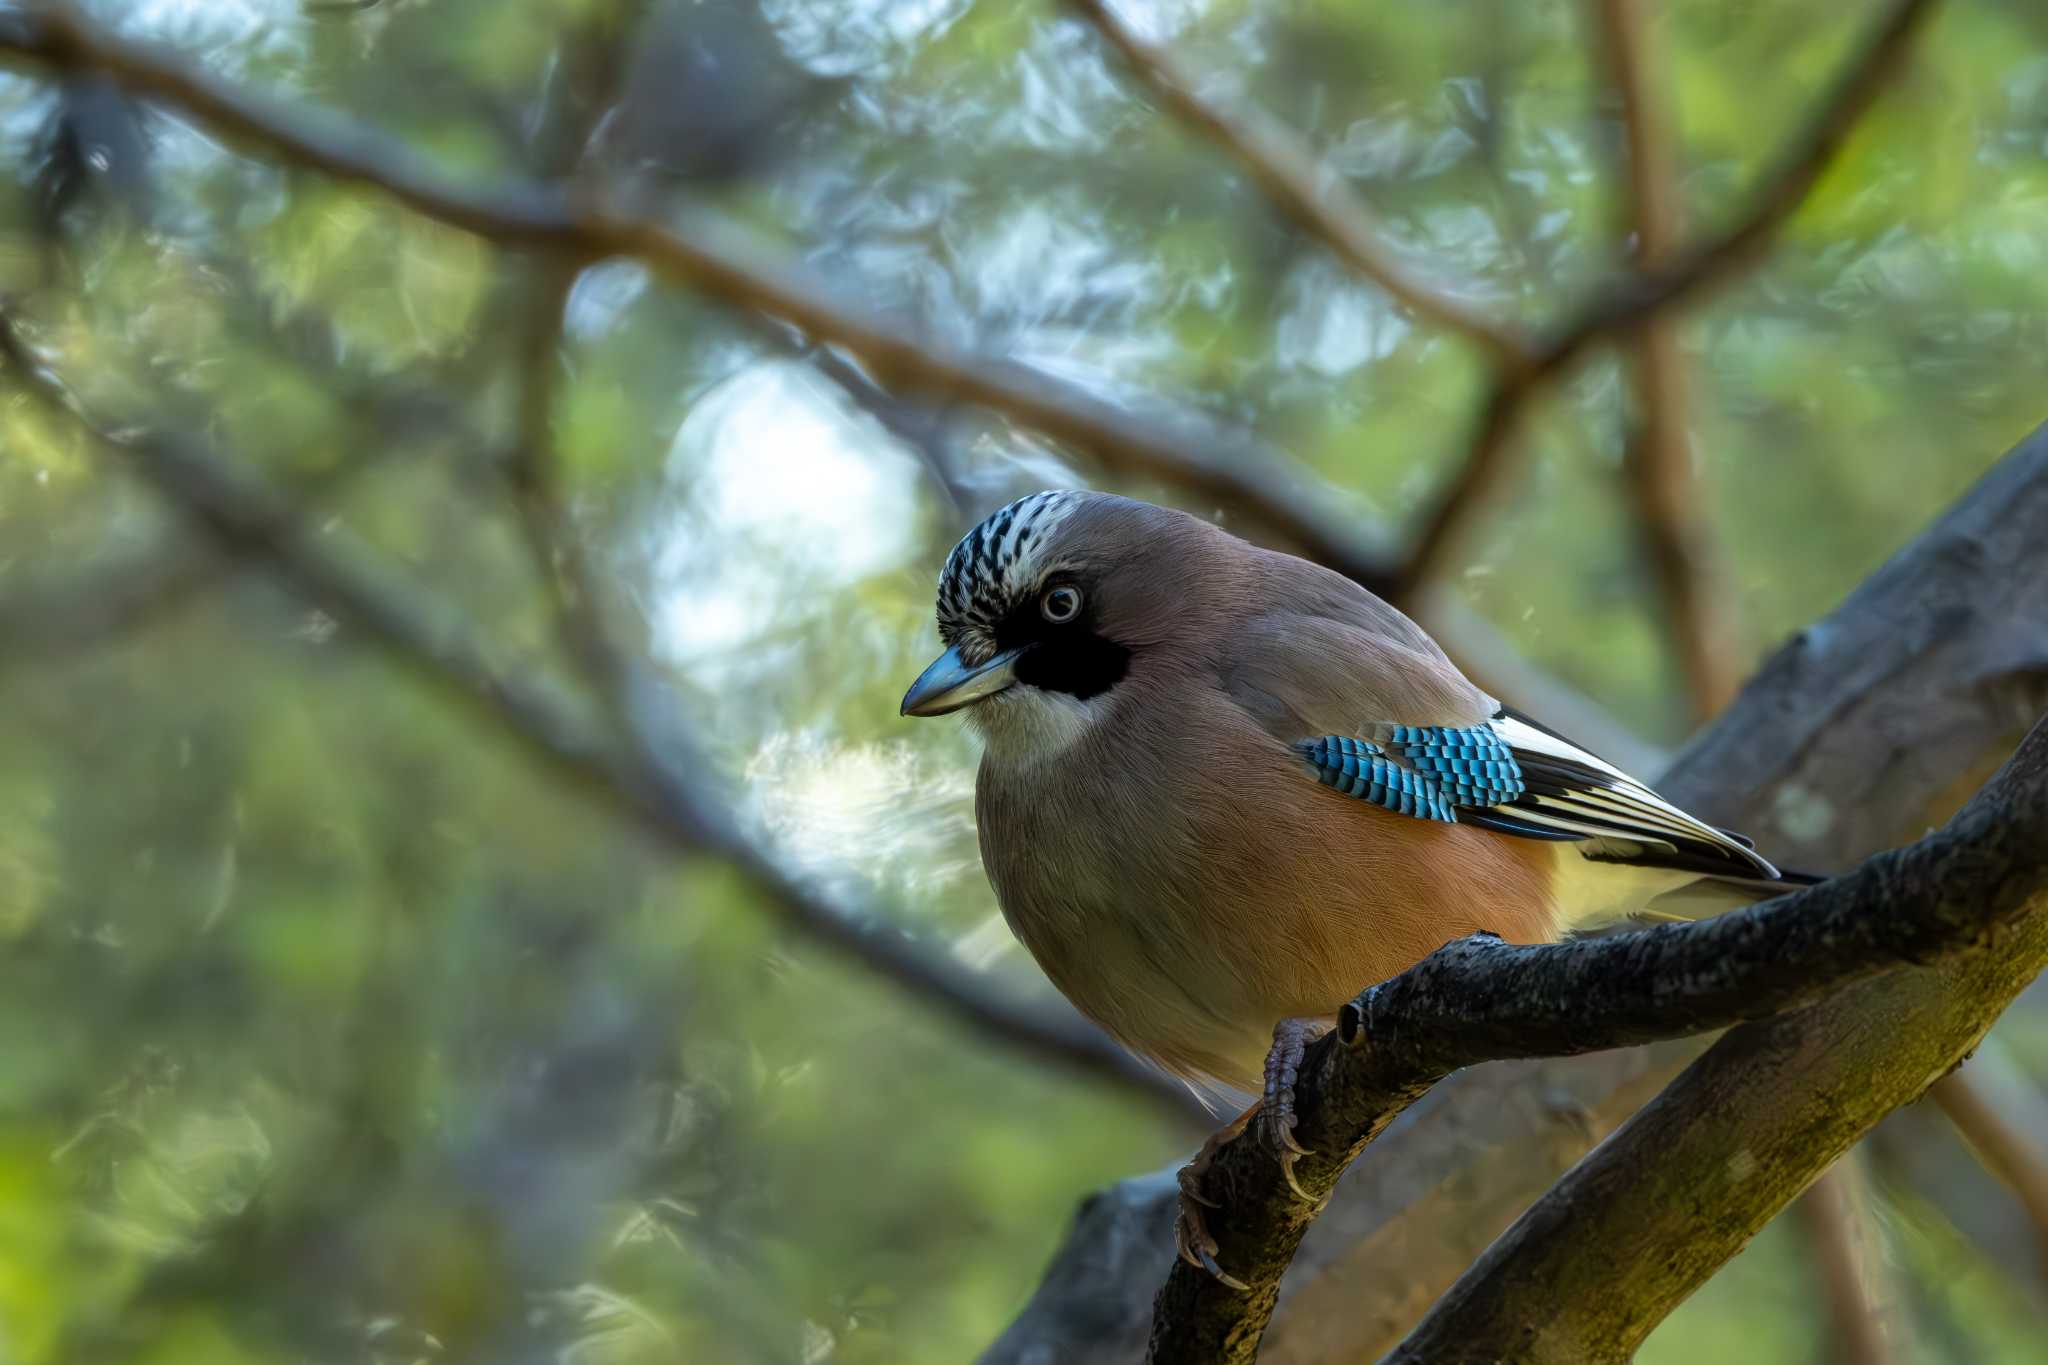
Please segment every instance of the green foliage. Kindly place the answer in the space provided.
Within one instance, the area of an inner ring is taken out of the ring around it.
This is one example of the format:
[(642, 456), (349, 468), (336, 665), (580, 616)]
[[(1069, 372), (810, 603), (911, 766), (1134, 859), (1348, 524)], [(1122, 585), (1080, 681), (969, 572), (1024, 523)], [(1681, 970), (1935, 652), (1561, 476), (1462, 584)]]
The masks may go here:
[[(427, 691), (362, 633), (253, 571), (226, 571), (196, 599), (75, 657), (0, 645), (0, 1121), (0, 1356), (19, 1361), (460, 1360), (916, 1362), (968, 1359), (1016, 1310), (1082, 1193), (1181, 1154), (1191, 1139), (1138, 1102), (1005, 1055), (782, 928), (732, 869), (658, 847), (514, 752), (484, 714)], [(801, 116), (693, 105), (689, 80), (646, 81), (682, 126), (724, 129), (730, 155), (644, 176), (647, 203), (722, 202), (839, 286), (936, 334), (1250, 425), (1389, 519), (1419, 513), (1465, 448), (1484, 376), (1467, 346), (1407, 320), (1290, 229), (1232, 164), (1147, 106), (1079, 26), (1033, 6), (773, 4), (765, 62), (802, 87)], [(973, 849), (970, 742), (954, 727), (897, 721), (898, 695), (931, 650), (930, 583), (966, 512), (1046, 480), (1053, 456), (996, 425), (952, 427), (971, 509), (954, 509), (914, 455), (766, 331), (614, 262), (582, 275), (559, 353), (550, 434), (580, 536), (668, 675), (742, 816), (805, 873), (983, 965), (1000, 988), (1047, 991), (996, 919)], [(358, 187), (238, 158), (174, 119), (151, 116), (150, 200), (137, 212), (100, 193), (44, 223), (29, 185), (49, 85), (31, 72), (1, 81), (0, 284), (71, 385), (115, 421), (170, 420), (325, 503), (315, 517), (374, 543), (415, 594), (475, 620), (502, 669), (563, 681), (548, 596), (499, 477), (529, 372), (533, 259), (423, 220)], [(1692, 449), (1731, 567), (1747, 662), (1837, 599), (2041, 416), (2048, 99), (2036, 6), (1959, 3), (1760, 269), (1698, 310), (1684, 331), (1699, 390)], [(1218, 3), (1161, 5), (1177, 48), (1313, 138), (1427, 269), (1530, 322), (1562, 317), (1617, 262), (1617, 128), (1580, 7)], [(543, 120), (601, 134), (651, 0), (438, 0), (434, 5), (152, 6), (163, 35), (224, 74), (382, 126), (459, 177), (533, 169)], [(1665, 742), (1686, 713), (1615, 471), (1628, 407), (1616, 365), (1601, 359), (1534, 413), (1509, 507), (1457, 567), (1456, 586), (1532, 656)], [(1834, 7), (1681, 2), (1653, 27), (1669, 58), (1690, 221), (1732, 215), (1852, 38)], [(88, 573), (182, 524), (60, 419), (12, 398), (0, 406), (0, 592)], [(1819, 1329), (1797, 1251), (1774, 1233), (1652, 1343), (1653, 1360), (1805, 1360)], [(1950, 1294), (1977, 1358), (2044, 1360), (1994, 1268), (1976, 1260)], [(1892, 1243), (1903, 1273), (1936, 1256), (1919, 1234)]]

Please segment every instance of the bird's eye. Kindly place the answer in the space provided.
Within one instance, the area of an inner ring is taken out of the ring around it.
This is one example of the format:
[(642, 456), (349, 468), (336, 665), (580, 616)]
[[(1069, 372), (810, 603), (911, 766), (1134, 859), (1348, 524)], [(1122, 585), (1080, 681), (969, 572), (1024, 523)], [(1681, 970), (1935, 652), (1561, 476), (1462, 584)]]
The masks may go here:
[(1063, 585), (1046, 590), (1041, 599), (1041, 613), (1048, 622), (1062, 624), (1072, 621), (1078, 615), (1082, 605), (1082, 595), (1079, 590), (1071, 586)]

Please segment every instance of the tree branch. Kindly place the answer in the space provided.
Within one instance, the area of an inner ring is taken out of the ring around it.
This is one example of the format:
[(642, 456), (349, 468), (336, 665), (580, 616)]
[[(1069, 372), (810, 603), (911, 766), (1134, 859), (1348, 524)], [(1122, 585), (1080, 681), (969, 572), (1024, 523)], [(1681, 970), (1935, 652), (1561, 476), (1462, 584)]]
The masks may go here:
[[(239, 565), (213, 552), (212, 546), (165, 534), (145, 546), (56, 582), (19, 584), (0, 598), (0, 671), (69, 656), (149, 627), (230, 578)], [(378, 468), (403, 444), (389, 439), (369, 444), (346, 461), (297, 482), (287, 493), (303, 520)], [(379, 397), (360, 390), (349, 397), (366, 405), (387, 437), (405, 424), (423, 422), (452, 427), (455, 416), (429, 395), (412, 391)]]
[(358, 123), (309, 115), (234, 88), (187, 63), (108, 32), (67, 5), (49, 5), (33, 16), (14, 10), (0, 22), (0, 49), (63, 67), (99, 70), (129, 91), (169, 104), (223, 137), (299, 166), (379, 189), (416, 211), (505, 245), (551, 246), (592, 258), (623, 255), (731, 305), (768, 314), (855, 355), (877, 382), (970, 400), (1089, 452), (1112, 470), (1167, 481), (1191, 494), (1239, 508), (1303, 553), (1388, 596), (1402, 597), (1441, 560), (1498, 475), (1517, 411), (1538, 382), (1563, 372), (1593, 346), (1694, 295), (1745, 263), (1792, 212), (1895, 66), (1932, 0), (1897, 0), (1872, 41), (1853, 59), (1737, 225), (1681, 254), (1668, 268), (1609, 285), (1541, 347), (1532, 366), (1503, 383), (1473, 454), (1431, 515), (1413, 553), (1398, 563), (1390, 544), (1357, 528), (1353, 517), (1304, 491), (1302, 470), (1261, 443), (1164, 410), (1133, 411), (1001, 358), (957, 350), (846, 303), (824, 281), (763, 260), (730, 224), (707, 215), (687, 234), (619, 212), (596, 197), (528, 181), (485, 186), (455, 182), (396, 140)]
[[(1667, 310), (1646, 322), (1637, 335), (1632, 364), (1637, 414), (1624, 451), (1624, 480), (1662, 601), (1663, 622), (1686, 680), (1695, 717), (1703, 721), (1726, 705), (1738, 688), (1740, 661), (1726, 601), (1712, 566), (1718, 558), (1693, 474), (1686, 435), (1691, 395), (1674, 316)], [(1665, 264), (1680, 246), (1681, 212), (1669, 121), (1657, 93), (1643, 0), (1601, 0), (1598, 7), (1612, 81), (1620, 93), (1627, 148), (1627, 193), (1638, 267), (1653, 269)]]
[(1597, 346), (1686, 303), (1749, 263), (1797, 210), (1905, 58), (1918, 27), (1932, 14), (1934, 0), (1892, 0), (1889, 10), (1838, 73), (1799, 133), (1788, 144), (1732, 226), (1673, 253), (1670, 263), (1627, 276), (1601, 289), (1551, 335), (1527, 370), (1504, 373), (1497, 381), (1466, 458), (1435, 502), (1390, 588), (1395, 601), (1409, 598), (1418, 583), (1439, 572), (1472, 523), (1497, 495), (1521, 409), (1541, 383), (1565, 374)]
[[(1655, 1325), (1884, 1115), (1913, 1100), (1971, 1049), (2003, 1009), (2048, 963), (2048, 913), (2013, 918), (1992, 944), (1846, 991), (1811, 1010), (1743, 1026), (1724, 1037), (1661, 1095), (1540, 1199), (1461, 1279), (1389, 1360), (1403, 1362), (1515, 1359), (1536, 1362), (1625, 1361)], [(2021, 766), (2042, 757), (2043, 735), (2037, 730), (1997, 783), (2035, 810), (2013, 828), (2032, 828), (2048, 804), (2017, 775)], [(1974, 871), (2011, 893), (2018, 888), (1989, 849)]]
[[(502, 467), (534, 571), (542, 581), (553, 609), (555, 632), (563, 652), (589, 683), (614, 730), (623, 735), (627, 728), (620, 707), (623, 670), (593, 569), (574, 523), (554, 435), (555, 412), (564, 364), (566, 310), (587, 258), (579, 254), (543, 253), (534, 263), (524, 290), (518, 364), (517, 438), (511, 458)], [(624, 46), (635, 26), (621, 21), (616, 34), (581, 32), (564, 43), (552, 91), (531, 152), (543, 173), (561, 179), (573, 178), (586, 147), (617, 92)]]
[(2011, 1189), (2032, 1225), (2038, 1250), (2038, 1274), (2048, 1278), (2048, 1143), (2040, 1131), (2012, 1121), (2004, 1106), (1989, 1092), (1973, 1067), (1966, 1066), (1937, 1079), (1927, 1093), (1986, 1169)]
[(1145, 1094), (1176, 1115), (1187, 1116), (1191, 1102), (1184, 1089), (1143, 1065), (1074, 1013), (1052, 1013), (992, 994), (987, 979), (902, 936), (871, 906), (843, 906), (824, 899), (745, 835), (718, 794), (682, 774), (703, 770), (679, 737), (669, 753), (624, 749), (598, 738), (586, 718), (550, 689), (499, 669), (461, 621), (419, 602), (417, 589), (397, 581), (344, 530), (314, 533), (280, 491), (192, 438), (123, 427), (120, 436), (85, 412), (31, 352), (10, 320), (0, 315), (0, 358), (31, 397), (78, 424), (166, 497), (230, 559), (259, 559), (296, 589), (358, 627), (429, 688), (490, 720), (531, 757), (569, 781), (569, 786), (616, 810), (664, 844), (726, 858), (748, 876), (768, 908), (788, 927), (843, 954), (944, 1012), (981, 1038), (1075, 1072)]
[(159, 537), (145, 547), (56, 583), (30, 583), (16, 587), (0, 598), (0, 669), (66, 656), (138, 630), (173, 613), (225, 577), (226, 567), (201, 548), (170, 537)]
[(627, 256), (725, 303), (772, 316), (853, 354), (879, 383), (970, 400), (1083, 450), (1118, 472), (1168, 481), (1191, 494), (1240, 508), (1300, 551), (1370, 586), (1387, 583), (1392, 563), (1391, 545), (1372, 538), (1342, 506), (1319, 502), (1304, 491), (1305, 471), (1261, 442), (1157, 404), (1135, 412), (1014, 362), (957, 349), (844, 301), (844, 292), (812, 274), (768, 262), (730, 222), (705, 213), (687, 234), (632, 216), (605, 204), (595, 190), (577, 196), (561, 186), (523, 181), (478, 186), (449, 178), (400, 142), (362, 124), (303, 112), (230, 86), (187, 62), (110, 33), (65, 5), (51, 5), (35, 17), (16, 11), (0, 16), (0, 49), (66, 68), (100, 70), (126, 89), (174, 107), (225, 139), (299, 166), (378, 189), (417, 212), (506, 246), (548, 247), (593, 259)]
[(1899, 1354), (1887, 1329), (1887, 1316), (1870, 1285), (1875, 1272), (1867, 1240), (1873, 1233), (1868, 1212), (1866, 1183), (1857, 1164), (1858, 1151), (1850, 1151), (1837, 1163), (1822, 1173), (1794, 1204), (1791, 1213), (1801, 1226), (1828, 1328), (1830, 1359), (1838, 1365), (1885, 1365)]
[(1277, 121), (1253, 109), (1234, 112), (1197, 92), (1197, 79), (1170, 52), (1141, 38), (1101, 0), (1069, 0), (1069, 6), (1121, 54), (1133, 74), (1176, 119), (1232, 156), (1261, 187), (1272, 202), (1325, 245), (1348, 266), (1376, 284), (1419, 317), (1451, 329), (1476, 343), (1501, 369), (1518, 370), (1535, 358), (1531, 343), (1511, 327), (1474, 311), (1453, 297), (1416, 279), (1389, 248), (1370, 208), (1302, 140)]
[(1481, 408), (1476, 430), (1452, 479), (1423, 516), (1411, 546), (1390, 589), (1390, 600), (1406, 608), (1427, 584), (1446, 578), (1449, 557), (1462, 546), (1466, 529), (1492, 507), (1500, 492), (1523, 416), (1523, 407), (1533, 391), (1534, 378), (1526, 374), (1497, 378)]

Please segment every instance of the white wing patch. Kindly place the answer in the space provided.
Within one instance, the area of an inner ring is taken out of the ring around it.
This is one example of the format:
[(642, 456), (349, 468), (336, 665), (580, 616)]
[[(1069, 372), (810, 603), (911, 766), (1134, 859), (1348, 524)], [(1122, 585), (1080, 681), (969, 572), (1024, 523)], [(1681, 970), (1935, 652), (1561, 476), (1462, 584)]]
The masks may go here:
[[(1491, 728), (1514, 752), (1528, 790), (1518, 800), (1494, 809), (1519, 821), (1583, 838), (1612, 842), (1616, 859), (1629, 860), (1648, 854), (1687, 854), (1729, 864), (1728, 871), (1767, 880), (1779, 879), (1779, 871), (1744, 842), (1685, 813), (1627, 774), (1557, 735), (1506, 711), (1489, 722)], [(1631, 852), (1629, 844), (1643, 846)]]

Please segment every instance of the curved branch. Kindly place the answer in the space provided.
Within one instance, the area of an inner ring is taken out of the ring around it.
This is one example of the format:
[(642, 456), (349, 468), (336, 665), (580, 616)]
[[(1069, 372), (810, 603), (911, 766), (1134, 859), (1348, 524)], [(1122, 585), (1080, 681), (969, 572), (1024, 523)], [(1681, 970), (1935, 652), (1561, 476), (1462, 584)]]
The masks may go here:
[(2018, 1122), (1976, 1069), (1981, 1062), (1945, 1075), (1930, 1087), (1929, 1096), (1986, 1168), (2011, 1189), (2031, 1225), (2037, 1247), (2038, 1273), (2048, 1277), (2048, 1138), (2040, 1127), (2029, 1127), (2024, 1120)]
[(1888, 1365), (1899, 1355), (1893, 1335), (1902, 1333), (1903, 1322), (1888, 1320), (1883, 1299), (1873, 1292), (1872, 1281), (1881, 1271), (1870, 1254), (1871, 1222), (1867, 1186), (1854, 1150), (1836, 1164), (1823, 1172), (1793, 1205), (1789, 1215), (1800, 1225), (1830, 1340), (1829, 1357), (1849, 1365)]
[[(1453, 1070), (1485, 1061), (1575, 1054), (1710, 1031), (1811, 1005), (1856, 982), (1901, 966), (1959, 957), (2040, 926), (2048, 941), (2048, 786), (2048, 721), (2037, 725), (2010, 762), (1941, 833), (1869, 860), (1843, 878), (1711, 919), (1578, 942), (1520, 947), (1486, 935), (1447, 944), (1415, 967), (1366, 991), (1340, 1013), (1338, 1031), (1309, 1050), (1297, 1090), (1295, 1136), (1314, 1153), (1294, 1173), (1311, 1199), (1326, 1199), (1344, 1168), (1408, 1105)], [(1249, 1363), (1277, 1297), (1278, 1281), (1314, 1213), (1292, 1196), (1278, 1164), (1255, 1130), (1218, 1153), (1209, 1189), (1229, 1192), (1210, 1222), (1223, 1266), (1249, 1287), (1240, 1293), (1200, 1270), (1177, 1261), (1156, 1306), (1150, 1360)], [(1439, 1352), (1462, 1328), (1446, 1327), (1426, 1345)], [(1454, 1359), (1425, 1350), (1414, 1359)], [(1514, 1356), (1505, 1348), (1473, 1359)]]
[[(1739, 687), (1741, 665), (1728, 606), (1714, 569), (1719, 557), (1693, 474), (1686, 434), (1692, 387), (1673, 318), (1667, 311), (1642, 326), (1631, 358), (1637, 411), (1624, 448), (1623, 480), (1661, 601), (1662, 621), (1688, 688), (1694, 718), (1705, 720), (1725, 706)], [(1613, 83), (1620, 93), (1627, 148), (1627, 195), (1637, 263), (1650, 268), (1665, 263), (1680, 244), (1681, 210), (1669, 121), (1652, 73), (1658, 68), (1647, 32), (1643, 0), (1601, 0), (1598, 8)]]
[(0, 49), (65, 68), (101, 71), (124, 88), (175, 108), (219, 136), (300, 167), (378, 189), (419, 213), (506, 246), (548, 247), (583, 258), (628, 257), (729, 305), (769, 315), (849, 352), (880, 383), (973, 401), (1084, 451), (1122, 474), (1161, 479), (1194, 496), (1240, 508), (1304, 553), (1370, 586), (1385, 586), (1392, 571), (1391, 539), (1375, 535), (1341, 504), (1317, 499), (1308, 472), (1261, 442), (1161, 405), (1135, 411), (1013, 362), (948, 346), (895, 320), (860, 309), (824, 279), (766, 259), (736, 225), (706, 213), (688, 233), (664, 227), (558, 185), (514, 180), (490, 184), (465, 183), (447, 175), (399, 141), (356, 121), (322, 117), (234, 88), (194, 65), (106, 30), (66, 5), (50, 5), (35, 15), (0, 11)]
[(832, 948), (946, 1013), (981, 1037), (1080, 1074), (1134, 1089), (1179, 1116), (1190, 1111), (1187, 1091), (1140, 1063), (1077, 1014), (1049, 1012), (993, 994), (986, 979), (892, 929), (872, 907), (839, 905), (824, 898), (746, 836), (718, 795), (683, 774), (702, 770), (679, 737), (665, 753), (613, 745), (553, 689), (497, 667), (461, 622), (421, 602), (417, 588), (394, 579), (382, 562), (340, 529), (313, 533), (292, 501), (251, 470), (182, 435), (112, 430), (80, 410), (66, 387), (43, 367), (4, 315), (0, 315), (0, 360), (30, 396), (85, 430), (182, 511), (228, 559), (260, 560), (287, 583), (359, 628), (427, 686), (493, 722), (508, 738), (587, 796), (611, 806), (665, 844), (724, 857), (751, 879), (766, 906), (792, 929)]
[(951, 348), (845, 302), (826, 282), (765, 260), (729, 222), (706, 216), (689, 232), (674, 231), (553, 185), (517, 181), (482, 186), (453, 180), (400, 142), (357, 122), (317, 117), (239, 90), (184, 62), (111, 33), (63, 4), (0, 16), (0, 49), (63, 67), (97, 69), (129, 91), (169, 104), (222, 136), (293, 164), (379, 189), (417, 212), (505, 245), (547, 245), (586, 257), (627, 256), (728, 304), (773, 316), (855, 355), (879, 382), (973, 401), (1084, 450), (1120, 472), (1165, 480), (1190, 494), (1240, 508), (1299, 550), (1387, 596), (1401, 598), (1441, 559), (1497, 477), (1515, 412), (1540, 381), (1559, 375), (1594, 345), (1691, 296), (1744, 264), (1791, 214), (1888, 77), (1933, 0), (1897, 0), (1872, 41), (1853, 59), (1737, 225), (1678, 256), (1670, 267), (1608, 285), (1543, 347), (1530, 367), (1509, 372), (1498, 413), (1404, 564), (1386, 538), (1358, 527), (1357, 518), (1315, 496), (1300, 468), (1258, 441), (1164, 410), (1135, 412), (1010, 361)]
[(1830, 165), (1855, 126), (1885, 88), (1910, 49), (1912, 38), (1934, 9), (1934, 0), (1892, 0), (1891, 8), (1843, 66), (1733, 225), (1674, 252), (1669, 262), (1625, 277), (1600, 289), (1555, 332), (1528, 368), (1502, 374), (1466, 457), (1425, 518), (1391, 590), (1396, 601), (1410, 597), (1422, 580), (1439, 571), (1479, 512), (1489, 505), (1507, 467), (1506, 457), (1522, 406), (1542, 382), (1564, 375), (1598, 345), (1686, 303), (1749, 263), (1794, 213)]
[[(1746, 1025), (1723, 1038), (1664, 1092), (1532, 1207), (1459, 1281), (1392, 1356), (1396, 1362), (1514, 1359), (1540, 1362), (1623, 1361), (1661, 1320), (1882, 1117), (1914, 1099), (1967, 1054), (2013, 998), (2048, 966), (2048, 900), (2036, 893), (2036, 911), (2008, 920), (1995, 942), (1845, 992), (1810, 1011)], [(2047, 840), (2048, 795), (2017, 779), (2022, 764), (2040, 759), (2048, 745), (2038, 729), (1994, 786), (2016, 803), (2014, 829), (2030, 830), (2036, 863)], [(2010, 895), (2019, 879), (2006, 876), (1994, 848), (1970, 871)], [(1982, 797), (1965, 812), (1984, 813)]]
[(1502, 369), (1517, 370), (1535, 358), (1531, 344), (1510, 327), (1474, 311), (1451, 296), (1414, 278), (1381, 238), (1381, 230), (1369, 208), (1285, 126), (1253, 109), (1234, 113), (1197, 92), (1195, 77), (1167, 50), (1144, 40), (1114, 15), (1104, 0), (1070, 0), (1070, 6), (1120, 53), (1140, 81), (1180, 122), (1229, 153), (1261, 185), (1270, 200), (1335, 253), (1337, 257), (1420, 317), (1453, 330), (1478, 344)]

